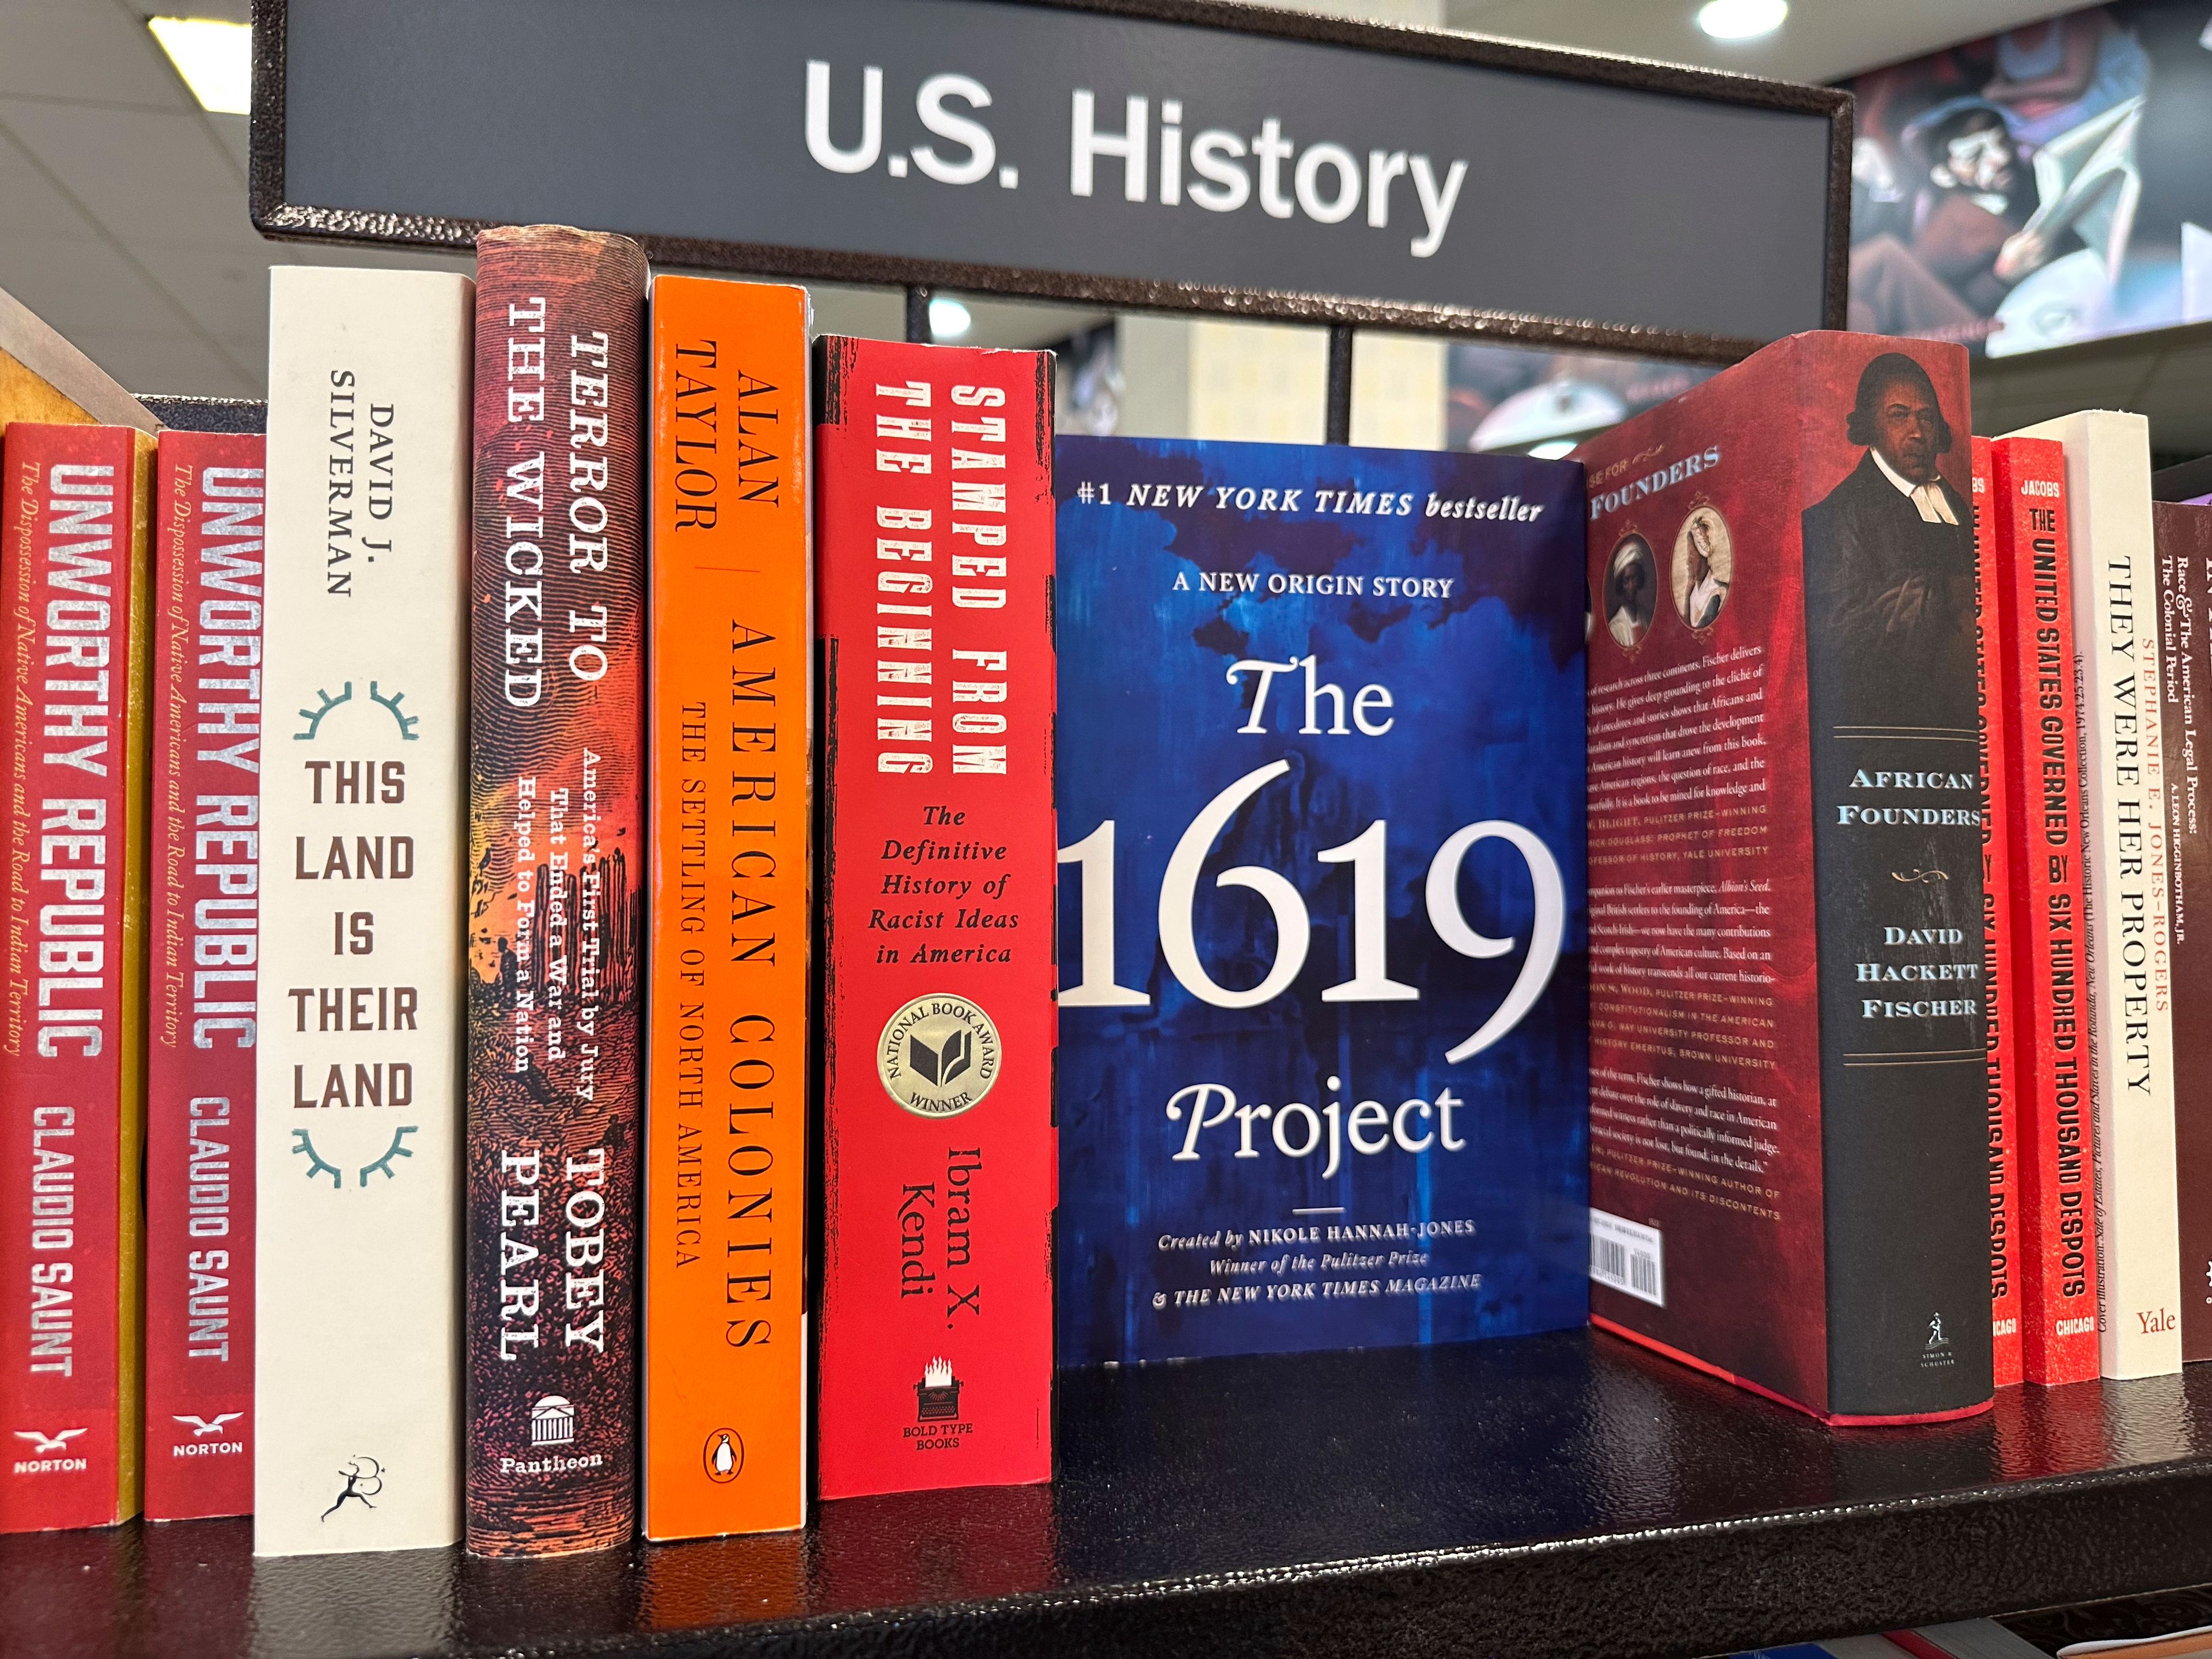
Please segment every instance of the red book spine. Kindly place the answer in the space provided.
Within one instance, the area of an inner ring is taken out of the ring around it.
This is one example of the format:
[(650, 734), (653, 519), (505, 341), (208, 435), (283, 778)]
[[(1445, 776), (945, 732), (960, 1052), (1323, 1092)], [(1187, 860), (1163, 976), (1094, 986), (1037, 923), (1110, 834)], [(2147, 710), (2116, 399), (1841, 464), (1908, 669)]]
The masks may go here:
[(167, 432), (158, 442), (153, 534), (154, 588), (148, 1058), (145, 1512), (150, 1521), (246, 1514), (252, 1510), (255, 1017), (258, 964), (264, 440), (258, 434)]
[(2008, 791), (2017, 834), (2013, 886), (2014, 1051), (2021, 1204), (2020, 1293), (2024, 1374), (2027, 1382), (2056, 1385), (2099, 1376), (2094, 1169), (2091, 1156), (2088, 984), (2082, 883), (2081, 742), (2063, 446), (2048, 440), (2005, 439), (1991, 445), (1991, 516), (1996, 533), (2006, 705), (2015, 713)]
[(524, 1556), (609, 1547), (635, 1531), (644, 767), (644, 257), (634, 241), (553, 226), (484, 231), (478, 239), (474, 435), (468, 972), (469, 1080), (465, 1206), (465, 1545), (480, 1555)]
[(10, 1129), (0, 1153), (0, 1532), (110, 1525), (137, 1511), (139, 1455), (138, 1178), (143, 1090), (137, 1018), (143, 892), (143, 557), (147, 480), (137, 434), (129, 428), (13, 423), (0, 466), (0, 605), (6, 616), (6, 649), (0, 656), (0, 708), (6, 709), (5, 1002), (0, 1012), (0, 1098)]
[(1051, 1471), (1052, 1224), (1056, 1179), (1053, 927), (1056, 851), (1051, 767), (1055, 669), (1050, 634), (1052, 369), (1050, 356), (834, 339), (826, 342), (818, 441), (818, 566), (824, 665), (823, 1232), (817, 1421), (822, 1497), (1048, 1480)]
[(2000, 1388), (2023, 1381), (2023, 1358), (2017, 1267), (2019, 1218), (2016, 1031), (2011, 966), (2013, 921), (2010, 902), (2016, 834), (2008, 787), (2011, 713), (2003, 695), (1998, 595), (2002, 582), (1990, 493), (1990, 441), (1972, 439), (1972, 478), (1977, 578), (1977, 702), (1981, 744), (1984, 1006), (1987, 1073), (1985, 1108), (1989, 1165), (1989, 1231), (1994, 1383)]

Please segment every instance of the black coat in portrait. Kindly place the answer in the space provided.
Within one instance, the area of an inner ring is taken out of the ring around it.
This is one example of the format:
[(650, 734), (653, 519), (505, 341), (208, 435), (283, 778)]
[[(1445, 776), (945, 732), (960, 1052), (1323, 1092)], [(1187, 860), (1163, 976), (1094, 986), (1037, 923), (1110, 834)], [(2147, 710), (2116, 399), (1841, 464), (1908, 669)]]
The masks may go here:
[(1808, 625), (1826, 637), (1821, 642), (1850, 665), (1841, 697), (1826, 711), (1837, 721), (1915, 726), (1972, 726), (1975, 723), (1976, 565), (1971, 507), (1947, 481), (1936, 481), (1957, 524), (1925, 521), (1916, 504), (1883, 474), (1870, 450), (1850, 475), (1802, 516)]

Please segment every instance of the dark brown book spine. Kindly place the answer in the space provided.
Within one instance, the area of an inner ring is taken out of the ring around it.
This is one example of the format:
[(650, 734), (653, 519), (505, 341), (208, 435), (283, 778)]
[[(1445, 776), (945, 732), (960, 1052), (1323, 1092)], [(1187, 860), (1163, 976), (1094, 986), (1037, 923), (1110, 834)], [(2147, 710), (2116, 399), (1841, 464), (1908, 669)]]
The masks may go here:
[(2203, 798), (2205, 719), (2197, 700), (2207, 690), (2207, 627), (2212, 623), (2212, 507), (2154, 503), (2152, 511), (2160, 592), (2160, 714), (2166, 754), (2165, 781), (2168, 860), (2183, 1362), (2212, 1359), (2212, 804)]
[(466, 1547), (481, 1555), (534, 1555), (603, 1547), (627, 1540), (635, 1530), (639, 1266), (635, 1221), (641, 1120), (640, 1036), (644, 738), (642, 323), (646, 263), (639, 247), (621, 237), (538, 227), (483, 232), (478, 241), (473, 509), (465, 1295)]

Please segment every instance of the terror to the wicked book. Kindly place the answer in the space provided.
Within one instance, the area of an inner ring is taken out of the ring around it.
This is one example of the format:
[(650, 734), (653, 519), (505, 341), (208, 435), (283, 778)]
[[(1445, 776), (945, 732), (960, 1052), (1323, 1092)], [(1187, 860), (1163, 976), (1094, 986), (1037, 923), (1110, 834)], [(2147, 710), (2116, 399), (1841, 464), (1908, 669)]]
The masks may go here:
[(0, 444), (0, 595), (7, 644), (0, 654), (1, 759), (6, 783), (4, 1007), (0, 1007), (0, 1098), (10, 1127), (0, 1171), (0, 1425), (12, 1436), (0, 1460), (0, 1532), (112, 1525), (138, 1511), (140, 1484), (140, 1175), (143, 1101), (143, 977), (147, 543), (153, 440), (133, 428), (15, 422)]
[(249, 1513), (252, 1506), (252, 1454), (256, 989), (259, 961), (260, 783), (263, 762), (264, 440), (260, 435), (167, 431), (158, 441), (153, 532), (152, 710), (148, 1060), (145, 1511), (149, 1521)]
[(1055, 1187), (1052, 579), (1053, 361), (1050, 355), (829, 339), (817, 370), (817, 518), (823, 702), (823, 1212), (817, 1404), (819, 1490), (822, 1497), (1046, 1480), (1051, 1474), (1052, 1231)]
[(2011, 435), (2054, 440), (2064, 447), (2067, 544), (2080, 579), (2074, 585), (2074, 635), (2081, 726), (2084, 875), (2097, 1237), (2095, 1261), (2101, 1375), (2113, 1378), (2170, 1374), (2181, 1369), (2172, 988), (2170, 951), (2158, 578), (2154, 545), (2148, 422), (2141, 414), (2091, 410), (2057, 418)]
[(805, 1270), (811, 922), (809, 911), (811, 617), (806, 295), (799, 289), (662, 276), (652, 286), (652, 812), (644, 1279), (644, 1509), (647, 1535), (661, 1540), (795, 1528), (805, 1519), (808, 1348)]
[(2008, 902), (2012, 915), (2012, 1091), (2017, 1161), (2017, 1290), (2024, 1380), (2045, 1386), (2087, 1380), (2099, 1375), (2094, 1170), (2091, 1152), (2089, 979), (2083, 877), (2080, 726), (2075, 647), (2074, 567), (2067, 537), (2065, 458), (2060, 444), (2044, 439), (2009, 438), (1991, 443), (1991, 517), (1999, 568), (1996, 588), (2012, 841)]
[[(1068, 437), (1058, 444), (1059, 816), (1061, 831), (1060, 1357), (1065, 1364), (1459, 1340), (1581, 1325), (1587, 1315), (1587, 906), (1584, 891), (1583, 474), (1568, 462), (1332, 447)], [(1649, 618), (1648, 587), (1622, 613)]]
[(458, 1537), (461, 907), (471, 283), (454, 273), (278, 266), (271, 271), (262, 700), (268, 722), (260, 787), (259, 975), (256, 1026), (253, 1525), (257, 1555), (314, 1554), (443, 1547)]
[(557, 227), (488, 230), (478, 237), (467, 984), (470, 1111), (465, 1189), (466, 1546), (482, 1555), (533, 1555), (602, 1547), (627, 1540), (635, 1530), (639, 1150), (644, 864), (644, 255), (629, 240)]
[(1983, 954), (1986, 1072), (1984, 1111), (1989, 1188), (1989, 1269), (1991, 1305), (1993, 1381), (2000, 1388), (2023, 1381), (2019, 1251), (2018, 1069), (2012, 963), (2014, 921), (2010, 907), (2016, 829), (2009, 788), (2011, 726), (2017, 719), (2005, 696), (1999, 596), (2002, 580), (1991, 484), (1990, 441), (1972, 439), (1972, 501), (1977, 566), (1975, 629), (1981, 777), (1980, 830), (1983, 879)]
[(2208, 629), (2212, 629), (2212, 507), (2157, 503), (2152, 508), (2159, 581), (2161, 659), (2160, 702), (2166, 761), (2166, 823), (2171, 857), (2168, 887), (2172, 966), (2181, 1340), (2185, 1364), (2212, 1358), (2212, 802), (2203, 798), (2209, 719), (2204, 698), (2212, 693), (2212, 650), (2208, 650)]
[(1897, 1423), (1985, 1410), (1992, 1397), (1976, 628), (1966, 353), (1956, 347), (1832, 332), (1793, 336), (1582, 448), (1589, 471), (1589, 575), (1599, 616), (1589, 668), (1592, 1318), (1602, 1326), (1835, 1422)]

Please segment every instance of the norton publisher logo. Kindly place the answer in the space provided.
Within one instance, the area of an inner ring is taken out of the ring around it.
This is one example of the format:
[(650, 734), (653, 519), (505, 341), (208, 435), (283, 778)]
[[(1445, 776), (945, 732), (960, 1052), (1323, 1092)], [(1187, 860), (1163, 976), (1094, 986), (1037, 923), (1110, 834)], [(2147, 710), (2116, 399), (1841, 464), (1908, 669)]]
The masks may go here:
[(15, 1430), (16, 1438), (29, 1443), (35, 1455), (14, 1461), (10, 1473), (20, 1474), (80, 1472), (88, 1469), (88, 1458), (67, 1455), (70, 1441), (88, 1432), (84, 1427), (72, 1427), (50, 1433), (37, 1430)]

